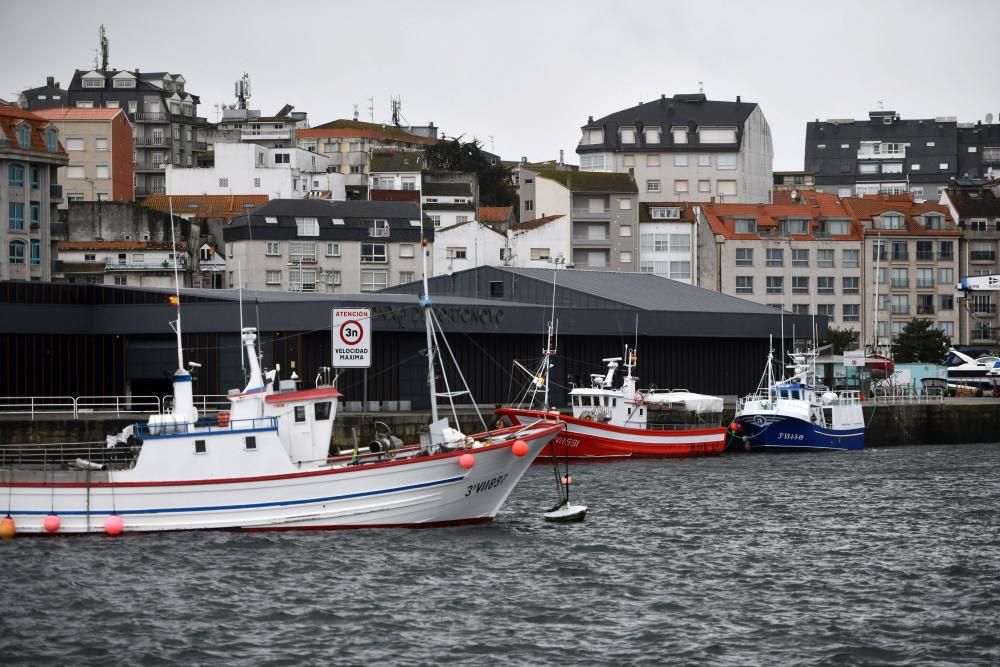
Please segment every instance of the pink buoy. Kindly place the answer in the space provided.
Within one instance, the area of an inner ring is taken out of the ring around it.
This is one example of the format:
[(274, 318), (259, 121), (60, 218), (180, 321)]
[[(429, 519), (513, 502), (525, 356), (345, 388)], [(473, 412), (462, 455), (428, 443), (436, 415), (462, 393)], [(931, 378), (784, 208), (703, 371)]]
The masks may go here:
[(561, 480), (562, 484), (566, 485), (570, 485), (574, 483), (574, 478), (570, 475), (564, 475)]
[(528, 452), (528, 446), (526, 442), (519, 439), (514, 442), (512, 447), (512, 451), (515, 456), (521, 457), (525, 456)]
[(475, 462), (475, 458), (471, 453), (466, 453), (459, 456), (458, 462), (461, 467), (465, 469), (470, 469), (474, 466)]
[(116, 536), (121, 534), (124, 526), (122, 518), (116, 514), (112, 514), (105, 518), (104, 523), (104, 528), (107, 535), (112, 536)]
[(55, 533), (61, 528), (61, 520), (59, 516), (53, 513), (46, 516), (43, 522), (43, 526), (46, 531), (50, 533)]

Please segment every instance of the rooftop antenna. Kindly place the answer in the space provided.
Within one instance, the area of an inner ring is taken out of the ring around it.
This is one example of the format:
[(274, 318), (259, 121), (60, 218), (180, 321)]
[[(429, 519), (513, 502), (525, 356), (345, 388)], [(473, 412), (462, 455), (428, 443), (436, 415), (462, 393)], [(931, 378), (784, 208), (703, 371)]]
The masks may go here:
[(216, 115), (216, 122), (218, 123), (220, 120), (220, 103), (215, 103), (214, 106), (215, 111)]
[(391, 112), (392, 124), (396, 127), (400, 127), (401, 103), (401, 98), (397, 96), (391, 99)]
[(880, 111), (883, 111), (884, 109), (884, 104), (883, 100), (878, 100), (878, 106)]
[(488, 136), (490, 143), (490, 151), (491, 153), (495, 153), (494, 146), (494, 135), (490, 134), (492, 135), (488, 135)]
[(367, 98), (369, 102), (368, 109), (370, 118), (370, 122), (374, 124), (374, 97)]
[(699, 86), (699, 93), (702, 94), (704, 93), (704, 88), (703, 84), (704, 84), (703, 80), (699, 80), (698, 82)]
[(988, 112), (985, 117), (985, 123), (988, 125), (992, 124), (994, 117), (992, 113)]
[(250, 82), (248, 73), (244, 72), (241, 78), (234, 85), (234, 89), (237, 100), (237, 108), (243, 110), (247, 109), (247, 102), (251, 95)]
[(357, 121), (359, 117), (359, 112), (358, 105), (354, 103), (353, 108), (353, 116), (355, 121)]
[(102, 24), (99, 29), (100, 66), (100, 71), (107, 71), (109, 59), (109, 43), (106, 37), (104, 25)]

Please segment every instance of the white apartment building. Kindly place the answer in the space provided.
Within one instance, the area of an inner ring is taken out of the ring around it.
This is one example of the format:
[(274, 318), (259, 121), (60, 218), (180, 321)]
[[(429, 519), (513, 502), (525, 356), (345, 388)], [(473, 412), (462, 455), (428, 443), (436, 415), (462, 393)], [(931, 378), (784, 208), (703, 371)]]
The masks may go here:
[(165, 165), (167, 194), (249, 195), (261, 194), (273, 199), (298, 199), (310, 197), (338, 200), (346, 199), (345, 178), (342, 174), (328, 172), (329, 158), (300, 148), (269, 148), (254, 144), (220, 144), (216, 145), (215, 165), (211, 167), (178, 167), (173, 164)]
[(505, 264), (505, 260), (510, 254), (507, 250), (509, 246), (506, 234), (497, 231), (491, 227), (474, 220), (439, 228), (435, 232), (435, 241), (433, 245), (433, 265), (435, 269), (434, 275), (450, 275), (459, 271), (480, 266), (497, 266)]
[(650, 273), (693, 285), (697, 283), (698, 270), (697, 261), (697, 207), (687, 203), (671, 202), (649, 202), (639, 204), (639, 247), (638, 256), (639, 272)]

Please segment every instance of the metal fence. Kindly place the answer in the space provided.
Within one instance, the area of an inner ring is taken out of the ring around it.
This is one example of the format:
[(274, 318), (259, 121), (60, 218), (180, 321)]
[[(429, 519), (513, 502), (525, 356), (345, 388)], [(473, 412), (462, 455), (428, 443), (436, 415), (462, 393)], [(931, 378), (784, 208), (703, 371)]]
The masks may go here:
[[(55, 416), (77, 419), (87, 415), (130, 416), (141, 414), (159, 413), (169, 408), (173, 397), (143, 396), (90, 396), (74, 397), (64, 396), (0, 397), (0, 416), (23, 416), (33, 419)], [(211, 412), (228, 409), (231, 404), (225, 395), (195, 395), (193, 398), (195, 407), (202, 412)]]

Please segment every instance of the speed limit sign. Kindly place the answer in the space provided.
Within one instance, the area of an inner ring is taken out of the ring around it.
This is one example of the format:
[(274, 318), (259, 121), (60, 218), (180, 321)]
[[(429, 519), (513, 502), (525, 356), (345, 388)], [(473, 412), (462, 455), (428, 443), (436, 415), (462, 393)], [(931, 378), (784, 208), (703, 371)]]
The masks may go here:
[(371, 364), (371, 314), (369, 308), (335, 308), (332, 315), (332, 365), (337, 368), (368, 368)]

